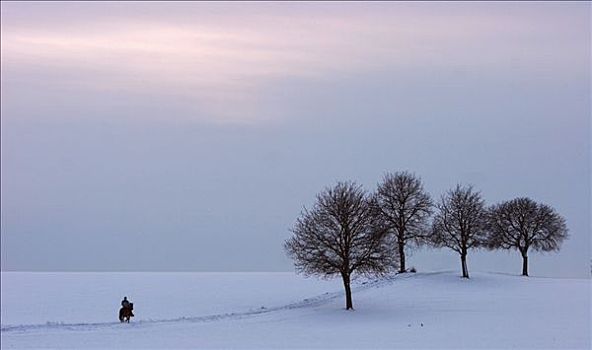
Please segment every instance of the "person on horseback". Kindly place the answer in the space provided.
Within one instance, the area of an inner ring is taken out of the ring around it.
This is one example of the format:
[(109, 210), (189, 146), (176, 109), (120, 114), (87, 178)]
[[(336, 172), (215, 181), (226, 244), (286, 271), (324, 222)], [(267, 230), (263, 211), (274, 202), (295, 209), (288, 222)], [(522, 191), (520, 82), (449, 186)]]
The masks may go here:
[(122, 307), (119, 312), (119, 320), (122, 322), (129, 322), (130, 318), (135, 316), (134, 315), (132, 309), (133, 311), (133, 303), (129, 302), (125, 296), (124, 298), (121, 302)]

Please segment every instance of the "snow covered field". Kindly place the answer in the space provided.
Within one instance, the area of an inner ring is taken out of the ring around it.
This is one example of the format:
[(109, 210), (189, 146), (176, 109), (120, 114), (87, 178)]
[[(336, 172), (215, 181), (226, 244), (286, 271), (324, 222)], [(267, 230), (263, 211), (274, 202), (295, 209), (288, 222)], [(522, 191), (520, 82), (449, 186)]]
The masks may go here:
[[(471, 280), (463, 280), (454, 272), (404, 274), (379, 282), (357, 280), (353, 295), (355, 311), (345, 311), (342, 288), (339, 280), (323, 281), (302, 278), (290, 273), (12, 273), (2, 272), (1, 348), (338, 348), (570, 348), (587, 349), (591, 348), (590, 329), (591, 279), (526, 278), (499, 274), (473, 273)], [(125, 294), (134, 302), (136, 316), (130, 324), (120, 324), (116, 319), (120, 300)]]

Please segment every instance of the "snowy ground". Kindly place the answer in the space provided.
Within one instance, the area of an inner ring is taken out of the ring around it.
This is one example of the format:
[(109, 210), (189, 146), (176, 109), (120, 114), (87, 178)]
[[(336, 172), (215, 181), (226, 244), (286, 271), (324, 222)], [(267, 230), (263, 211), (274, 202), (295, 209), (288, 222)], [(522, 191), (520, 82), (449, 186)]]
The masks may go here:
[[(354, 311), (345, 311), (342, 289), (339, 280), (323, 281), (301, 278), (289, 273), (2, 273), (1, 348), (337, 348), (570, 348), (587, 349), (591, 347), (590, 299), (591, 279), (557, 279), (474, 273), (471, 280), (461, 280), (456, 272), (404, 274), (381, 282), (358, 281), (354, 290)], [(131, 324), (121, 324), (116, 320), (119, 301), (124, 294), (134, 302), (136, 315)]]

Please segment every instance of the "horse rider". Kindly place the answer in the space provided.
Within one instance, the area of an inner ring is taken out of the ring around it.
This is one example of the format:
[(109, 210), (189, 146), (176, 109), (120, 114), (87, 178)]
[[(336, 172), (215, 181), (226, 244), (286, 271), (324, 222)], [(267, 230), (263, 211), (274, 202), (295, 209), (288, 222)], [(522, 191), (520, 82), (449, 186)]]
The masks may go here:
[(124, 296), (124, 298), (121, 302), (122, 307), (126, 309), (130, 307), (130, 302), (128, 301), (126, 296)]

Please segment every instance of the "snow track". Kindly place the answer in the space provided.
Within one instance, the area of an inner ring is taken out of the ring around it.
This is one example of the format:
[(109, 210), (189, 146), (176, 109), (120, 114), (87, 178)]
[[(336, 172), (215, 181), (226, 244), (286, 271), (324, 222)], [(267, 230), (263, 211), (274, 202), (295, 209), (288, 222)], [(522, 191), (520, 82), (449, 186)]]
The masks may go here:
[[(285, 305), (273, 307), (262, 307), (258, 309), (252, 309), (247, 311), (215, 314), (202, 316), (181, 317), (168, 319), (141, 319), (125, 324), (117, 322), (75, 323), (51, 322), (40, 324), (6, 325), (1, 325), (0, 330), (3, 333), (25, 333), (33, 331), (44, 330), (87, 331), (102, 329), (115, 328), (120, 330), (122, 326), (131, 327), (141, 327), (146, 325), (180, 323), (185, 322), (189, 323), (210, 322), (231, 319), (235, 320), (282, 311), (314, 307), (322, 305), (338, 298), (343, 298), (344, 292), (339, 290), (338, 292), (326, 293)], [(375, 280), (360, 279), (351, 290), (355, 293), (369, 289), (383, 287), (392, 283), (393, 281), (414, 276), (416, 274), (403, 274)]]
[[(358, 279), (353, 285), (355, 312), (344, 311), (343, 288), (339, 280), (326, 281), (304, 280), (292, 275), (268, 273), (248, 274), (129, 274), (117, 276), (104, 274), (7, 274), (5, 281), (11, 281), (13, 289), (2, 295), (3, 317), (1, 332), (2, 349), (194, 349), (198, 348), (217, 349), (307, 349), (430, 348), (471, 349), (481, 348), (562, 349), (590, 349), (590, 293), (592, 285), (589, 279), (561, 279), (514, 276), (488, 273), (473, 273), (471, 280), (463, 279), (455, 272), (405, 274), (379, 280)], [(134, 287), (131, 295), (145, 307), (138, 311), (138, 319), (127, 325), (112, 321), (112, 300), (117, 300), (122, 280)], [(80, 308), (74, 307), (82, 300), (94, 300)], [(44, 318), (50, 320), (62, 319), (68, 322), (43, 322)], [(84, 322), (86, 316), (93, 316), (92, 322)], [(19, 302), (29, 298), (31, 302), (23, 305)], [(189, 312), (189, 317), (180, 317)]]

